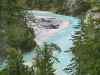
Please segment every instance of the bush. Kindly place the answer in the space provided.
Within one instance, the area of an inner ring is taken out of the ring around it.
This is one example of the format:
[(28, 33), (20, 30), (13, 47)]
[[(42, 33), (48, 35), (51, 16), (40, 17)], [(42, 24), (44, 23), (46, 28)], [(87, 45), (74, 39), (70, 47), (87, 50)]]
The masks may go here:
[[(34, 31), (31, 29), (27, 27), (19, 28), (20, 31), (22, 31), (22, 32), (19, 32), (17, 33), (17, 31), (13, 31), (14, 33), (8, 33), (8, 39), (7, 39), (7, 42), (9, 46), (13, 47), (13, 48), (15, 48), (16, 50), (19, 50), (20, 49), (21, 51), (26, 52), (32, 50), (36, 46), (36, 42), (34, 41), (35, 35), (34, 35)], [(24, 28), (24, 29), (23, 29)]]
[(76, 16), (79, 15), (83, 14), (91, 8), (91, 7), (90, 3), (84, 1), (80, 1), (76, 4), (78, 4), (77, 8), (72, 12), (72, 15)]
[(8, 35), (7, 43), (12, 47), (16, 48), (20, 47), (21, 39), (18, 38), (18, 37), (11, 35), (9, 37)]
[(36, 46), (36, 42), (32, 39), (26, 39), (22, 41), (20, 45), (21, 50), (25, 52), (27, 52), (31, 50)]

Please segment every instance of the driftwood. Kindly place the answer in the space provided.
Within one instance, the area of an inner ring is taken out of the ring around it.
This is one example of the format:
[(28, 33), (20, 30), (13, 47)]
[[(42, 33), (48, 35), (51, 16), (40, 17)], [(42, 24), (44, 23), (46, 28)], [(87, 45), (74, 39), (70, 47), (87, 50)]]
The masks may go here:
[(44, 28), (49, 29), (57, 29), (59, 26), (59, 24), (55, 25), (51, 24), (48, 26), (43, 26)]
[(43, 21), (41, 22), (52, 22), (49, 20), (45, 20), (44, 18), (40, 19)]
[(56, 19), (54, 18), (49, 18), (52, 19)]

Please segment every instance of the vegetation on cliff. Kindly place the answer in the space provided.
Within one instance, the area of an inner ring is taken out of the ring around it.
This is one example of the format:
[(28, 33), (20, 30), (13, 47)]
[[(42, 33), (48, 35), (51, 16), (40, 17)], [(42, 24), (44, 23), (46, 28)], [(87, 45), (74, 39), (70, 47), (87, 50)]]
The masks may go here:
[(72, 37), (73, 37), (72, 42), (73, 40), (73, 47), (70, 48), (70, 50), (75, 56), (71, 59), (72, 63), (67, 66), (67, 68), (63, 69), (66, 71), (64, 72), (70, 73), (73, 75), (99, 75), (100, 73), (100, 17), (98, 18), (94, 18), (94, 16), (96, 13), (100, 13), (100, 4), (99, 0), (94, 0), (96, 1), (90, 0), (76, 0), (76, 5), (72, 5), (73, 11), (70, 11), (69, 5), (66, 3), (69, 1), (65, 0), (34, 0), (34, 3), (33, 0), (9, 0), (0, 0), (0, 58), (6, 56), (8, 65), (2, 70), (0, 70), (0, 75), (54, 75), (55, 69), (53, 68), (54, 60), (58, 61), (58, 59), (57, 58), (53, 56), (53, 52), (56, 51), (60, 52), (61, 51), (59, 47), (57, 45), (53, 44), (49, 44), (45, 43), (43, 47), (42, 45), (42, 48), (38, 47), (36, 50), (36, 58), (34, 58), (35, 62), (33, 64), (32, 68), (28, 68), (27, 66), (23, 65), (22, 54), (20, 51), (27, 52), (33, 49), (36, 45), (35, 41), (34, 40), (35, 37), (33, 29), (29, 28), (26, 23), (26, 19), (27, 20), (25, 16), (27, 13), (26, 9), (31, 8), (29, 9), (33, 9), (34, 6), (34, 9), (44, 10), (48, 10), (53, 11), (57, 13), (63, 14), (76, 16), (79, 15), (83, 16), (91, 7), (95, 7), (95, 10), (91, 10), (91, 13), (89, 17), (88, 18), (82, 17), (80, 22), (79, 25), (75, 26), (76, 29), (78, 29)]
[(74, 75), (99, 75), (100, 73), (100, 33), (99, 35), (100, 31), (100, 17), (98, 18), (93, 18), (95, 17), (94, 15), (99, 12), (100, 12), (99, 7), (100, 7), (100, 3), (99, 0), (95, 0), (97, 1), (91, 1), (92, 6), (96, 8), (95, 10), (92, 10), (90, 15), (86, 20), (85, 18), (81, 20), (81, 21), (78, 26), (74, 27), (80, 31), (76, 31), (74, 36), (73, 37), (73, 47), (71, 48), (70, 49), (75, 56), (76, 57), (72, 58), (72, 60), (73, 62), (65, 68), (65, 71), (68, 73), (72, 73)]
[(29, 28), (26, 23), (27, 21), (26, 22), (26, 17), (25, 17), (27, 13), (26, 9), (25, 11), (26, 7), (24, 0), (0, 0), (1, 1), (0, 8), (1, 12), (0, 10), (0, 45), (1, 43), (0, 47), (1, 45), (0, 50), (0, 54), (1, 58), (3, 56), (4, 58), (4, 54), (6, 50), (11, 50), (9, 49), (14, 48), (18, 51), (27, 52), (33, 49), (35, 49), (33, 48), (37, 45), (36, 44), (34, 40), (35, 37), (33, 29)]
[[(34, 0), (33, 7), (34, 9), (45, 10), (52, 11), (56, 13), (68, 15), (78, 16), (79, 15), (84, 15), (86, 11), (87, 12), (91, 7), (91, 5), (88, 1), (80, 0), (75, 0), (74, 3), (73, 0), (69, 1), (70, 0)], [(72, 5), (72, 1), (73, 3)]]
[(40, 47), (37, 47), (36, 52), (36, 57), (34, 58), (35, 62), (33, 63), (33, 67), (32, 65), (29, 69), (29, 67), (24, 65), (23, 62), (24, 62), (22, 58), (23, 58), (22, 55), (23, 54), (18, 52), (14, 49), (10, 50), (12, 51), (7, 51), (6, 56), (7, 54), (7, 62), (8, 64), (4, 69), (0, 70), (0, 75), (54, 75), (55, 69), (53, 67), (54, 62), (58, 62), (59, 61), (53, 54), (54, 51), (57, 51), (59, 53), (61, 52), (60, 48), (55, 44), (49, 44), (45, 43), (43, 47), (42, 46), (42, 50)]

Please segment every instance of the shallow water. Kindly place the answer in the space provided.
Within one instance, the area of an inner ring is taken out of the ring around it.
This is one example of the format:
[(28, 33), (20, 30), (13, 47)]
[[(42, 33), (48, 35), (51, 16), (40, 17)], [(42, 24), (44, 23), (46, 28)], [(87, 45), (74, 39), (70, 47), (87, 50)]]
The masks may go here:
[[(59, 58), (60, 63), (55, 63), (54, 66), (56, 69), (56, 75), (69, 75), (71, 74), (67, 74), (62, 70), (67, 67), (68, 64), (70, 64), (70, 61), (73, 56), (74, 56), (71, 52), (67, 53), (66, 53), (63, 51), (69, 50), (70, 46), (71, 48), (73, 44), (71, 40), (69, 39), (71, 39), (71, 35), (73, 35), (75, 30), (73, 27), (74, 25), (78, 25), (79, 19), (77, 18), (72, 17), (68, 16), (66, 16), (55, 14), (46, 14), (36, 13), (32, 13), (32, 15), (39, 16), (48, 16), (58, 18), (62, 18), (68, 20), (71, 24), (69, 27), (57, 33), (53, 36), (51, 37), (47, 40), (45, 41), (48, 43), (55, 43), (61, 48), (62, 52), (58, 55), (58, 60)], [(26, 61), (30, 61), (34, 56), (35, 55), (33, 51), (25, 55), (24, 56), (24, 60)], [(55, 51), (54, 55), (58, 54), (56, 52)]]
[[(77, 18), (72, 17), (68, 16), (61, 15), (55, 14), (47, 14), (37, 13), (33, 13), (30, 15), (41, 16), (48, 16), (58, 18), (62, 18), (68, 20), (71, 24), (69, 27), (57, 33), (53, 36), (51, 37), (47, 40), (45, 41), (48, 43), (55, 43), (61, 48), (62, 52), (58, 55), (58, 60), (59, 58), (60, 63), (55, 63), (54, 66), (56, 69), (56, 75), (69, 75), (71, 74), (67, 74), (62, 70), (67, 67), (68, 64), (70, 64), (70, 61), (73, 56), (74, 56), (71, 52), (67, 53), (66, 53), (63, 51), (69, 50), (70, 46), (71, 48), (73, 44), (71, 40), (69, 39), (71, 39), (71, 35), (74, 34), (75, 29), (73, 27), (74, 25), (78, 25), (79, 19)], [(31, 61), (35, 55), (34, 51), (31, 51), (31, 52), (24, 54), (23, 57), (24, 61)], [(6, 65), (6, 63), (3, 63), (2, 67)], [(56, 52), (55, 51), (54, 55), (58, 54)]]

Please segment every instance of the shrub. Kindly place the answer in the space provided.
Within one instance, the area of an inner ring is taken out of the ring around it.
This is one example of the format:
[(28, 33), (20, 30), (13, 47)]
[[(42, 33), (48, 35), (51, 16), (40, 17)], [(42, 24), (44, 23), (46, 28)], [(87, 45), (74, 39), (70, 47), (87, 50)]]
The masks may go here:
[(27, 52), (31, 50), (36, 46), (36, 42), (31, 38), (32, 39), (26, 39), (21, 42), (20, 47), (22, 51)]
[(13, 33), (8, 33), (8, 37), (7, 41), (8, 45), (9, 45), (17, 50), (19, 50), (19, 49), (24, 52), (30, 51), (31, 50), (36, 46), (36, 42), (34, 40), (35, 37), (34, 32), (33, 30), (27, 27), (26, 27), (23, 29), (21, 27), (20, 31), (22, 29), (22, 32), (19, 32), (17, 35), (17, 32)]
[(91, 7), (90, 3), (83, 1), (78, 1), (77, 5), (78, 3), (78, 5), (76, 9), (72, 12), (72, 15), (77, 16), (77, 15), (81, 15), (83, 12), (83, 14), (91, 8)]

